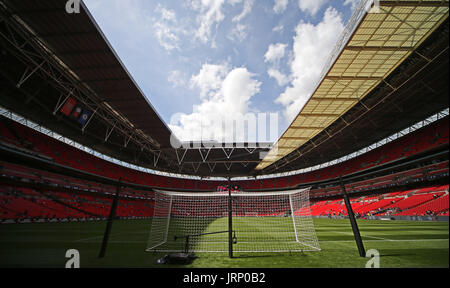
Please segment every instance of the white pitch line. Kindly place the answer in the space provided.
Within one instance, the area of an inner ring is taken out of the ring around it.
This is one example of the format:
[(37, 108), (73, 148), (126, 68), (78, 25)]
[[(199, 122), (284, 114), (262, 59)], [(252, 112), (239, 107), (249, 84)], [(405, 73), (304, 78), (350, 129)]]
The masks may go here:
[(393, 241), (392, 239), (385, 238), (381, 237), (371, 236), (366, 235), (362, 235), (362, 237), (364, 237), (376, 239), (380, 240)]
[[(365, 235), (361, 235), (361, 237), (373, 238), (374, 239), (386, 241), (394, 241), (391, 239), (380, 237)], [(335, 231), (331, 231), (331, 232), (344, 234), (348, 235), (352, 235), (354, 234), (349, 232)]]
[(71, 241), (74, 242), (84, 242), (95, 239), (102, 237), (103, 236), (93, 236), (95, 237), (83, 238), (77, 240)]
[[(82, 238), (77, 240), (72, 241), (74, 242), (86, 242), (90, 240), (96, 239), (104, 237), (104, 235), (98, 235), (100, 236), (95, 236), (86, 238)], [(110, 237), (112, 237), (123, 234), (125, 233), (114, 233), (116, 234), (111, 234)]]
[[(447, 238), (445, 239), (394, 239), (376, 240), (366, 240), (363, 242), (415, 242), (434, 241), (449, 241), (449, 239)], [(335, 243), (344, 242), (353, 242), (356, 240), (319, 240), (319, 243), (324, 242), (337, 242)]]

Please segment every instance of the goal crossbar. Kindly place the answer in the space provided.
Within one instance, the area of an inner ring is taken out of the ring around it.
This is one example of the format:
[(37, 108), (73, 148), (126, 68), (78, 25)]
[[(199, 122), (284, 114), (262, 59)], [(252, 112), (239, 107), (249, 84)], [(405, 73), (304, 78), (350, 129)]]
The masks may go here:
[[(250, 196), (254, 197), (263, 196), (288, 195), (292, 195), (300, 192), (309, 191), (309, 187), (305, 189), (300, 189), (281, 191), (259, 192), (234, 191), (231, 192), (232, 197), (239, 197)], [(188, 192), (174, 191), (166, 190), (154, 189), (155, 192), (162, 193), (173, 196), (182, 196), (203, 197), (228, 197), (228, 192)]]

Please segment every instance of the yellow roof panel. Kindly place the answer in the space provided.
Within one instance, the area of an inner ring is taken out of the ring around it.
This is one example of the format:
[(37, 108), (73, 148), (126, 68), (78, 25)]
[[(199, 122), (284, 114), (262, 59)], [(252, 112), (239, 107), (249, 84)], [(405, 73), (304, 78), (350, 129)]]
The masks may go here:
[(420, 1), (392, 0), (380, 1), (379, 14), (373, 10), (362, 14), (361, 9), (365, 8), (364, 4), (369, 1), (364, 0), (355, 13), (354, 17), (362, 17), (360, 21), (350, 21), (356, 28), (352, 34), (343, 36), (349, 37), (337, 58), (332, 58), (332, 62), (312, 95), (301, 111), (278, 141), (256, 168), (258, 170), (264, 169), (295, 150), (318, 134), (343, 115), (382, 81), (418, 47), (434, 29), (448, 17), (448, 0), (437, 1), (425, 0)]

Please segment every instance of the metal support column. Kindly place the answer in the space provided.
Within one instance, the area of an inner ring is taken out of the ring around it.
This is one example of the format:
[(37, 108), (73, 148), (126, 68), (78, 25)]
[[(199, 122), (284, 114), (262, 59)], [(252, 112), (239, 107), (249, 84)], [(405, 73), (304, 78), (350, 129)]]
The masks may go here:
[(122, 180), (121, 181), (121, 177), (118, 184), (117, 185), (116, 193), (114, 197), (107, 223), (107, 224), (104, 235), (100, 252), (98, 257), (102, 259), (105, 255), (106, 249), (108, 242), (112, 226), (113, 220), (116, 214), (116, 211), (118, 203), (118, 198), (120, 193)]
[(351, 204), (347, 193), (345, 187), (342, 177), (340, 177), (340, 181), (343, 192), (343, 196), (352, 228), (355, 240), (358, 248), (359, 254), (361, 257), (365, 257), (366, 255), (364, 247), (359, 230)]
[(233, 258), (233, 236), (232, 231), (233, 233), (232, 224), (232, 208), (231, 183), (229, 178), (228, 180), (228, 236), (229, 254), (229, 258)]

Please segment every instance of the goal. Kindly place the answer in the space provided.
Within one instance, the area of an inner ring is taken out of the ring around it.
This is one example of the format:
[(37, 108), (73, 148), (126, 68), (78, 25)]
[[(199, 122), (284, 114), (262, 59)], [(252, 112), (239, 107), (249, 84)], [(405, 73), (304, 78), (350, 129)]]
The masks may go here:
[(266, 192), (232, 192), (229, 196), (228, 192), (196, 193), (156, 191), (154, 212), (148, 244), (146, 251), (167, 252), (227, 252), (232, 245), (232, 251), (239, 252), (279, 252), (314, 251), (320, 250), (311, 215), (309, 200), (309, 189), (299, 189), (290, 191)]

